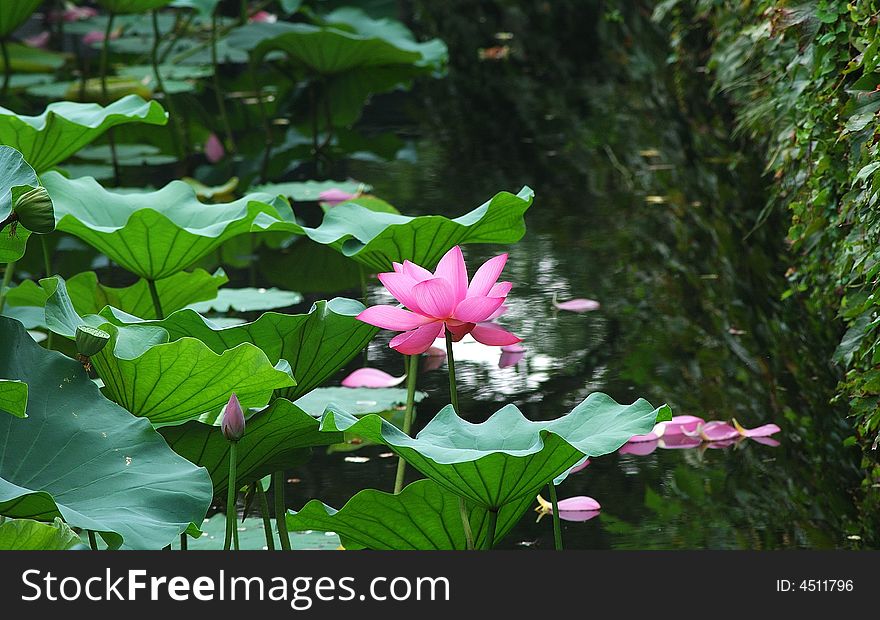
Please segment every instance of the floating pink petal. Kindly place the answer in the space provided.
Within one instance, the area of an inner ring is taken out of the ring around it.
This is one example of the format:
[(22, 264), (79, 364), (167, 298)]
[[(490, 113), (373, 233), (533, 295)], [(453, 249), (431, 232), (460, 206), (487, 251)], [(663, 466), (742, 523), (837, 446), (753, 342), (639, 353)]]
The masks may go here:
[(50, 39), (50, 33), (47, 31), (43, 31), (36, 35), (23, 39), (24, 44), (29, 47), (42, 49), (46, 48)]
[(699, 447), (702, 443), (701, 437), (693, 437), (683, 434), (676, 434), (678, 435), (664, 436), (658, 440), (658, 447), (665, 449), (687, 449)]
[(395, 377), (381, 370), (373, 368), (361, 368), (354, 371), (342, 380), (342, 386), (352, 388), (383, 388), (392, 387), (400, 384), (406, 379), (405, 375), (400, 377)]
[(572, 522), (586, 522), (600, 515), (602, 513), (598, 510), (584, 511), (564, 511), (560, 510), (559, 516), (561, 520)]
[(734, 419), (733, 424), (736, 429), (742, 436), (754, 438), (759, 437), (767, 437), (781, 431), (780, 427), (775, 424), (767, 424), (751, 429), (747, 429), (743, 427)]
[(635, 435), (631, 437), (628, 441), (628, 443), (641, 443), (646, 442), (655, 441), (661, 436), (657, 433), (653, 431), (649, 433), (641, 435)]
[[(564, 520), (581, 522), (586, 521), (598, 515), (601, 508), (600, 504), (594, 499), (586, 496), (577, 496), (558, 501), (559, 518)], [(538, 522), (543, 517), (547, 515), (552, 515), (553, 511), (552, 504), (539, 495), (537, 499), (539, 505), (535, 510), (538, 514)]]
[(579, 313), (594, 311), (600, 308), (600, 303), (594, 300), (582, 298), (577, 298), (558, 303), (554, 295), (553, 303), (554, 307), (560, 310), (569, 311)]
[(733, 438), (717, 441), (711, 441), (706, 443), (705, 446), (710, 449), (723, 449), (737, 444), (744, 439), (742, 437)]
[(586, 496), (574, 496), (574, 497), (563, 499), (558, 501), (557, 505), (560, 513), (570, 511), (587, 511), (600, 510), (601, 508), (600, 504), (593, 498)]
[(508, 368), (517, 365), (525, 356), (525, 349), (513, 352), (505, 351), (503, 347), (498, 364), (499, 368)]
[(658, 423), (657, 427), (663, 427), (662, 435), (667, 436), (683, 434), (686, 431), (691, 432), (695, 431), (698, 425), (705, 423), (705, 420), (696, 416), (686, 415), (673, 416), (670, 421)]
[(323, 191), (319, 195), (319, 201), (327, 204), (333, 206), (355, 199), (358, 195), (349, 193), (337, 188), (333, 188)]
[(753, 442), (754, 441), (760, 444), (765, 445), (771, 447), (777, 447), (782, 444), (778, 441), (769, 437), (756, 436), (751, 438)]
[(571, 468), (568, 473), (571, 474), (581, 471), (590, 465), (590, 459), (588, 458)]
[(278, 19), (277, 15), (262, 10), (257, 12), (250, 16), (249, 22), (256, 23), (275, 23)]
[(211, 133), (205, 143), (204, 150), (205, 155), (208, 161), (213, 164), (222, 160), (225, 155), (225, 150), (223, 144), (216, 134)]
[[(696, 434), (702, 439), (709, 442), (716, 442), (739, 438), (740, 434), (736, 428), (725, 422), (721, 421), (710, 421), (705, 424), (696, 426)], [(684, 433), (690, 436), (689, 431)]]
[(506, 345), (501, 347), (502, 351), (510, 353), (518, 353), (526, 351), (525, 347), (520, 343), (516, 343), (511, 345)]
[(656, 439), (651, 441), (633, 442), (629, 442), (623, 445), (618, 451), (621, 454), (631, 454), (637, 456), (645, 456), (654, 452), (659, 445), (659, 440)]

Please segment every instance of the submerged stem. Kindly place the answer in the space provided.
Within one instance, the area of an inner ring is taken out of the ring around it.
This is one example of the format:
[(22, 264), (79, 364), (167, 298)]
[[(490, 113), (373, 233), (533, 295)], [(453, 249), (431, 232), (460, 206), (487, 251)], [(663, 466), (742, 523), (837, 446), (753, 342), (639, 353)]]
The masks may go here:
[[(413, 419), (415, 394), (417, 379), (417, 374), (419, 355), (408, 355), (404, 357), (407, 376), (406, 382), (407, 386), (407, 396), (405, 414), (404, 413), (403, 431), (406, 435), (410, 435)], [(399, 493), (403, 488), (405, 475), (406, 463), (402, 457), (399, 457), (394, 489), (395, 494)]]
[(268, 502), (261, 483), (258, 481), (256, 484), (256, 493), (262, 518), (267, 545), (267, 549), (270, 551), (275, 551), (274, 537), (272, 532), (272, 528)]
[(148, 278), (147, 282), (155, 312), (157, 316), (157, 319), (161, 320), (165, 318), (160, 299), (154, 280)]
[(236, 471), (237, 460), (236, 449), (236, 442), (230, 442), (229, 459), (229, 470), (227, 496), (226, 523), (226, 530), (224, 544), (224, 550), (229, 550), (232, 543), (233, 535), (237, 528), (236, 496), (237, 494)]
[(211, 57), (213, 69), (213, 83), (218, 109), (226, 136), (227, 146), (235, 153), (236, 147), (234, 137), (226, 108), (224, 96), (220, 83), (218, 58), (217, 51), (217, 15), (216, 10), (212, 17), (211, 46)]
[(276, 526), (278, 533), (282, 550), (290, 550), (291, 548), (286, 523), (286, 515), (284, 485), (284, 471), (277, 471), (273, 473), (273, 490), (275, 510)]
[(98, 546), (96, 536), (94, 530), (88, 530), (88, 537), (91, 550), (98, 550)]
[(2, 89), (2, 96), (4, 101), (8, 95), (8, 93), (12, 72), (8, 48), (8, 42), (6, 37), (2, 37), (0, 40), (0, 50), (2, 50), (2, 55), (4, 66), (4, 73)]
[(178, 158), (186, 158), (187, 153), (182, 153), (178, 135), (180, 131), (178, 124), (179, 119), (175, 110), (173, 100), (171, 94), (166, 90), (163, 79), (160, 72), (159, 50), (161, 37), (158, 20), (159, 9), (152, 10), (152, 20), (154, 40), (151, 56), (154, 75), (158, 89), (163, 93), (166, 105), (169, 113), (171, 136), (173, 147)]
[(558, 502), (555, 484), (551, 481), (549, 484), (549, 494), (551, 502), (554, 534), (554, 539), (555, 549), (559, 551), (563, 550), (563, 545), (561, 528), (561, 524), (558, 512)]

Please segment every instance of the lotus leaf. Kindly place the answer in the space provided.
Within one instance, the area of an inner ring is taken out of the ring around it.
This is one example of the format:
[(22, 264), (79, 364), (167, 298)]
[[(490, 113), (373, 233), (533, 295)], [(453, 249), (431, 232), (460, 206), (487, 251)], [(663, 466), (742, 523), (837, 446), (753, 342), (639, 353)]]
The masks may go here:
[(442, 409), (415, 438), (409, 437), (379, 416), (373, 414), (358, 418), (331, 405), (322, 418), (321, 428), (332, 432), (345, 431), (388, 446), (419, 471), (454, 493), (488, 509), (498, 510), (504, 505), (526, 497), (534, 498), (541, 488), (585, 457), (595, 457), (615, 451), (634, 435), (648, 433), (657, 421), (670, 418), (669, 407), (655, 408), (642, 398), (629, 405), (621, 405), (605, 394), (594, 393), (563, 417), (550, 421), (533, 422), (526, 419), (515, 405), (506, 405), (482, 424), (471, 424), (458, 416), (451, 405)]
[(193, 522), (201, 523), (212, 497), (209, 474), (173, 452), (147, 421), (133, 416), (102, 396), (78, 363), (56, 352), (47, 351), (35, 344), (19, 322), (0, 316), (0, 376), (27, 383), (31, 392), (40, 396), (28, 401), (26, 420), (0, 415), (0, 513), (10, 517), (49, 520), (60, 515), (70, 526), (99, 531), (112, 547), (159, 549), (171, 542)]

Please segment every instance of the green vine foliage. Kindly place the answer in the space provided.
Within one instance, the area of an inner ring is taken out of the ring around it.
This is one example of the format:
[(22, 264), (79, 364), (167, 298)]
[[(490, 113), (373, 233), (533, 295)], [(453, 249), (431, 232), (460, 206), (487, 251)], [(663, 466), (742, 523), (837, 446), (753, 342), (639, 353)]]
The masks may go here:
[(839, 328), (839, 345), (828, 360), (842, 376), (833, 400), (848, 405), (856, 433), (846, 441), (865, 447), (866, 488), (880, 479), (880, 466), (874, 451), (880, 438), (880, 317), (876, 300), (880, 283), (880, 212), (877, 208), (880, 186), (880, 89), (878, 24), (880, 3), (875, 0), (853, 3), (822, 0), (800, 4), (730, 0), (665, 1), (656, 6), (654, 18), (674, 29), (678, 60), (685, 56), (688, 36), (695, 31), (709, 31), (712, 55), (706, 59), (718, 92), (734, 104), (737, 132), (752, 138), (763, 150), (769, 184), (768, 201), (754, 225), (759, 228), (772, 213), (786, 210), (790, 221), (787, 240), (791, 264), (786, 274), (789, 286), (782, 299), (807, 305), (812, 315)]

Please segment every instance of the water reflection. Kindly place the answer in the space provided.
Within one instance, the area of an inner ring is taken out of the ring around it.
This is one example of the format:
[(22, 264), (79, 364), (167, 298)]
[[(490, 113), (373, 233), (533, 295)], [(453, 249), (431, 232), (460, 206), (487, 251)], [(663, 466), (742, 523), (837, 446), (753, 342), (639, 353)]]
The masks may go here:
[[(667, 42), (634, 2), (613, 25), (597, 17), (591, 3), (558, 2), (552, 36), (528, 28), (529, 57), (513, 44), (511, 64), (486, 68), (473, 60), (492, 32), (511, 31), (520, 43), (518, 26), (550, 20), (542, 2), (505, 11), (500, 3), (460, 3), (456, 12), (423, 5), (420, 26), (448, 40), (454, 64), (449, 79), (426, 87), (419, 124), (404, 129), (414, 137), (419, 164), (359, 162), (347, 170), (407, 213), (434, 212), (457, 216), (501, 188), (516, 191), (525, 182), (537, 191), (526, 238), (512, 249), (504, 278), (516, 283), (500, 323), (524, 339), (525, 354), (512, 365), (499, 364), (500, 351), (465, 340), (455, 346), (463, 415), (471, 421), (483, 420), (506, 403), (515, 403), (531, 420), (558, 417), (597, 389), (627, 403), (639, 396), (709, 420), (736, 418), (748, 427), (775, 421), (784, 431), (768, 442), (749, 440), (710, 444), (683, 434), (627, 446), (565, 480), (561, 496), (589, 495), (603, 504), (599, 517), (564, 524), (566, 544), (573, 548), (773, 548), (850, 546), (871, 536), (859, 522), (857, 451), (842, 447), (849, 430), (841, 413), (827, 406), (836, 378), (824, 362), (837, 341), (829, 326), (815, 324), (797, 304), (779, 302), (785, 284), (784, 217), (771, 216), (761, 229), (750, 230), (764, 201), (759, 164), (730, 139), (723, 111), (704, 98), (709, 86), (702, 75), (670, 76)], [(395, 459), (372, 458), (364, 463), (344, 462), (340, 454), (316, 454), (289, 497), (293, 508), (316, 496), (337, 508), (362, 487), (393, 485)], [(446, 374), (439, 356), (425, 360), (418, 387), (429, 394), (418, 408), (416, 428), (449, 401)], [(551, 522), (525, 517), (501, 546), (553, 548)], [(566, 58), (584, 36), (584, 25), (607, 46), (601, 62), (541, 66), (547, 58)], [(381, 334), (369, 348), (370, 365), (400, 376), (403, 360), (386, 346), (391, 334)], [(553, 295), (559, 299), (588, 298), (602, 302), (599, 311), (581, 314), (557, 311)], [(466, 258), (473, 266), (497, 253), (496, 248), (467, 247)], [(371, 286), (370, 303), (388, 303), (379, 286)], [(358, 454), (375, 458), (384, 448), (366, 446)]]

